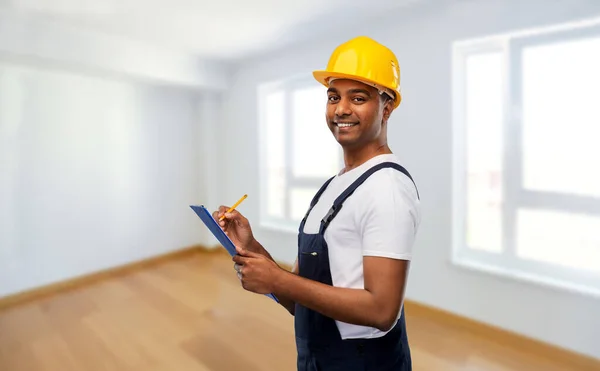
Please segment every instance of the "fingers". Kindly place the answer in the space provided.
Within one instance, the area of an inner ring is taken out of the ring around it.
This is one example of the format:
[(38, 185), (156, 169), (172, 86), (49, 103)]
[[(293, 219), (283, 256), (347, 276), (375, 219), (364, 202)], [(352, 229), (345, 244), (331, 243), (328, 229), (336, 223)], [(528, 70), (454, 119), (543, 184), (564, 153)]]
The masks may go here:
[(232, 259), (235, 263), (242, 266), (248, 263), (248, 261), (252, 258), (239, 255), (234, 255)]
[(243, 282), (243, 272), (245, 269), (245, 267), (250, 267), (246, 265), (248, 261), (250, 258), (243, 257), (238, 255), (237, 255), (233, 257), (234, 265), (234, 269), (239, 280)]
[(213, 217), (222, 229), (226, 232), (227, 232), (227, 228), (230, 223), (230, 218), (225, 217), (226, 211), (230, 208), (226, 206), (220, 206), (218, 210), (214, 211), (212, 214)]
[(218, 210), (214, 211), (212, 214), (213, 217), (221, 227), (224, 227), (225, 225), (224, 220), (221, 220), (221, 218), (226, 211), (227, 210), (225, 206), (220, 206)]
[(225, 219), (235, 222), (237, 225), (242, 226), (247, 226), (247, 219), (240, 213), (236, 210), (234, 210), (230, 212), (224, 212), (223, 216), (224, 215)]
[[(217, 211), (213, 212), (212, 216), (222, 227), (226, 226), (228, 221), (234, 221), (237, 225), (242, 226), (248, 226), (248, 222), (246, 218), (240, 213), (236, 210), (230, 211), (232, 212), (227, 212), (231, 207), (221, 205)], [(220, 219), (223, 218), (223, 220)]]
[(263, 258), (264, 256), (260, 254), (256, 253), (246, 249), (244, 249), (238, 246), (236, 246), (237, 255), (235, 256), (240, 256), (250, 258)]
[(221, 218), (226, 212), (229, 208), (225, 206), (220, 206), (218, 210), (214, 211), (212, 214), (213, 218), (217, 220)]
[(241, 265), (237, 263), (235, 263), (234, 265), (234, 269), (236, 272), (236, 276), (237, 274), (238, 279), (242, 280), (242, 271), (243, 265)]
[(218, 218), (221, 218), (226, 212), (230, 207), (229, 207), (222, 205), (221, 205), (218, 210)]
[(227, 219), (234, 220), (243, 219), (243, 217), (238, 211), (234, 209), (234, 210), (230, 212), (226, 212), (231, 208), (227, 206), (220, 206), (217, 212), (217, 216), (220, 220), (221, 217), (225, 217)]
[(239, 211), (235, 209), (228, 213), (229, 207), (224, 206), (219, 207), (219, 218), (224, 215), (224, 218), (228, 220), (235, 221), (237, 225), (244, 226), (248, 226), (248, 223), (249, 224), (247, 220)]

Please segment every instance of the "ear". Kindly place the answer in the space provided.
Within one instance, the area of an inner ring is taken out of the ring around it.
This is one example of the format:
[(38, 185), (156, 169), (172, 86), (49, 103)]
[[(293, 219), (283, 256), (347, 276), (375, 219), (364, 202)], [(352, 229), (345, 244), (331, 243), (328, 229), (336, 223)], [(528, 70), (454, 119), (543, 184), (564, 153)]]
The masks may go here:
[(383, 123), (387, 123), (388, 120), (394, 108), (393, 105), (394, 101), (393, 100), (388, 98), (384, 101), (382, 118), (383, 122)]

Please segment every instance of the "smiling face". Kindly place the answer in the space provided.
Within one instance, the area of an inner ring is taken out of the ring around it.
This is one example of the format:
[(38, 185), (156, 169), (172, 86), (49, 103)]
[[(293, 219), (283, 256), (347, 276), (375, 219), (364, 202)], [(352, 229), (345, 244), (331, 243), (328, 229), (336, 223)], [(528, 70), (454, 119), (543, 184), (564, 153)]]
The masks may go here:
[(385, 126), (393, 108), (393, 100), (380, 95), (377, 89), (361, 82), (345, 79), (332, 81), (328, 90), (328, 99), (326, 113), (327, 124), (336, 139), (344, 149), (358, 149), (372, 144), (377, 145), (385, 143), (386, 139), (386, 133)]

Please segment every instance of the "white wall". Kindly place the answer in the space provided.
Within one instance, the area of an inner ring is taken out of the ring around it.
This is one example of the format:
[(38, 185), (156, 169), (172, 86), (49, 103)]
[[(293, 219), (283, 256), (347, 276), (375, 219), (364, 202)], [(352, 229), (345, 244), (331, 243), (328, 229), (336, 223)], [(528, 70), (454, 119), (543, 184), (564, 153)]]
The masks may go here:
[[(197, 144), (198, 156), (201, 160), (201, 164), (197, 176), (200, 182), (200, 187), (202, 190), (202, 196), (198, 198), (196, 204), (202, 204), (211, 210), (215, 210), (222, 204), (228, 204), (223, 201), (222, 191), (225, 179), (219, 178), (223, 171), (219, 169), (223, 162), (221, 160), (225, 153), (231, 149), (231, 144), (222, 137), (221, 125), (223, 121), (222, 115), (224, 99), (222, 95), (217, 93), (212, 93), (208, 94), (204, 94), (199, 104), (200, 133)], [(210, 249), (219, 247), (219, 241), (201, 224), (197, 225), (201, 230), (202, 238), (200, 242), (203, 246)]]
[(204, 158), (197, 149), (201, 129), (197, 94), (166, 86), (157, 87), (36, 66), (0, 63), (0, 227), (0, 296), (140, 259), (202, 242), (201, 226), (188, 205), (202, 200), (205, 186), (197, 175), (203, 173)]
[(225, 65), (209, 63), (190, 55), (153, 48), (133, 41), (95, 34), (0, 12), (0, 297), (192, 245), (215, 243), (188, 205), (202, 203), (217, 193), (207, 171), (214, 173), (213, 156), (203, 144), (214, 145), (216, 116), (221, 104), (218, 92), (227, 89), (227, 71)]
[[(400, 58), (404, 101), (390, 121), (390, 145), (402, 159), (417, 181), (422, 197), (424, 219), (416, 247), (416, 253), (407, 294), (408, 298), (439, 307), (596, 357), (600, 357), (600, 301), (576, 294), (464, 270), (450, 264), (451, 234), (451, 153), (451, 44), (454, 40), (513, 30), (517, 28), (549, 24), (600, 14), (600, 3), (591, 1), (551, 1), (539, 0), (521, 1), (491, 0), (487, 1), (464, 1), (450, 8), (437, 1), (436, 6), (428, 9), (391, 15), (377, 24), (353, 25), (353, 32), (343, 32), (259, 58), (245, 62), (235, 75), (225, 108), (226, 120), (222, 134), (227, 143), (236, 143), (223, 153), (223, 164), (219, 179), (225, 179), (222, 195), (224, 202), (234, 202), (241, 194), (249, 193), (242, 212), (256, 225), (258, 220), (258, 139), (256, 86), (260, 83), (301, 73), (310, 77), (310, 71), (325, 67), (330, 53), (337, 44), (359, 34), (368, 34), (392, 48)], [(262, 229), (256, 226), (255, 235), (278, 260), (292, 262), (296, 252), (296, 234)], [(242, 161), (250, 165), (240, 166)]]

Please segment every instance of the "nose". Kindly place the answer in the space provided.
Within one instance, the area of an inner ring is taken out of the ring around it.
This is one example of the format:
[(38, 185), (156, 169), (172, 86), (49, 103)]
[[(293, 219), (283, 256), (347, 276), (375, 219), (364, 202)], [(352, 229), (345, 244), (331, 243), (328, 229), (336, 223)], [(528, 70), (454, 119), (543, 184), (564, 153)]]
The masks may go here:
[(341, 98), (336, 106), (335, 113), (336, 116), (346, 116), (351, 115), (352, 111), (351, 112), (350, 102), (346, 99)]

